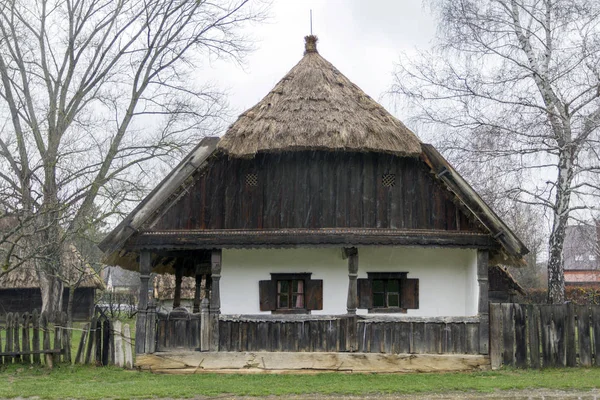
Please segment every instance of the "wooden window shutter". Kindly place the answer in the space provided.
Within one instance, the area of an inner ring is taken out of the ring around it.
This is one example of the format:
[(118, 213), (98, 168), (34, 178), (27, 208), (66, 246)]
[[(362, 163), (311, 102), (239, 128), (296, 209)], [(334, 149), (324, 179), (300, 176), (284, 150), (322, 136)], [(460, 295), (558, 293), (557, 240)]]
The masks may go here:
[(368, 279), (357, 279), (358, 289), (358, 309), (372, 309), (372, 292), (371, 281)]
[(312, 280), (308, 279), (310, 280), (306, 280), (305, 303), (307, 310), (323, 310), (323, 280)]
[(277, 303), (277, 296), (276, 281), (270, 280), (259, 281), (259, 291), (260, 311), (272, 311), (276, 309)]
[(401, 307), (407, 309), (419, 309), (419, 279), (403, 279), (400, 281), (401, 285)]

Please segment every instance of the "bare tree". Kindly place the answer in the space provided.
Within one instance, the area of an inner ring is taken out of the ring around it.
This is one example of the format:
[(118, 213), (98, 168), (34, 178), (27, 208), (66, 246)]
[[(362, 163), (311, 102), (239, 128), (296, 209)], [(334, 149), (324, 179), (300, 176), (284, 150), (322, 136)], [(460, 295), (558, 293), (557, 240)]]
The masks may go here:
[[(215, 59), (224, 57), (239, 61), (249, 49), (249, 43), (239, 29), (263, 17), (265, 4), (246, 0), (189, 1), (169, 0), (5, 0), (0, 3), (0, 200), (11, 214), (31, 223), (22, 227), (28, 234), (29, 246), (43, 249), (36, 259), (42, 288), (43, 310), (53, 312), (60, 311), (62, 298), (60, 254), (62, 243), (78, 232), (84, 232), (89, 225), (109, 218), (129, 202), (137, 200), (157, 174), (157, 160), (168, 162), (184, 153), (203, 136), (219, 128), (224, 110), (223, 94), (208, 85), (200, 86), (194, 78), (200, 67)], [(99, 215), (91, 215), (94, 204), (103, 212)]]
[(398, 66), (392, 91), (415, 107), (417, 118), (424, 130), (433, 129), (444, 134), (439, 143), (460, 169), (469, 166), (481, 169), (489, 169), (505, 183), (502, 195), (511, 200), (544, 208), (549, 216), (548, 263), (549, 302), (559, 303), (564, 301), (564, 269), (562, 252), (565, 229), (570, 219), (587, 219), (591, 210), (597, 209), (597, 197), (600, 192), (597, 177), (600, 169), (600, 2), (589, 0), (431, 0), (432, 9), (439, 19), (439, 46), (431, 52), (423, 52), (415, 60), (403, 60)]

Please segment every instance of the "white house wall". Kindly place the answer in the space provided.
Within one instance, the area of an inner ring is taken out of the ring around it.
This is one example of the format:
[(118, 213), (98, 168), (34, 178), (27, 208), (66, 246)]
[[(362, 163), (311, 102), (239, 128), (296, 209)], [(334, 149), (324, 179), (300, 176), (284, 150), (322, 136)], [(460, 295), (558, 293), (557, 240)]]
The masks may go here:
[[(247, 250), (223, 249), (221, 281), (221, 313), (226, 314), (271, 314), (259, 311), (259, 281), (271, 279), (270, 273), (312, 273), (311, 279), (323, 279), (323, 310), (311, 312), (315, 314), (345, 314), (348, 288), (348, 276), (347, 259), (342, 259), (342, 248), (324, 248), (318, 249), (303, 248), (299, 249), (257, 249)], [(359, 247), (359, 278), (367, 278), (367, 272), (408, 272), (408, 278), (419, 278), (419, 308), (400, 315), (421, 316), (472, 316), (477, 314), (478, 289), (476, 261), (476, 250), (401, 247)], [(367, 310), (359, 310), (358, 314), (367, 314)]]

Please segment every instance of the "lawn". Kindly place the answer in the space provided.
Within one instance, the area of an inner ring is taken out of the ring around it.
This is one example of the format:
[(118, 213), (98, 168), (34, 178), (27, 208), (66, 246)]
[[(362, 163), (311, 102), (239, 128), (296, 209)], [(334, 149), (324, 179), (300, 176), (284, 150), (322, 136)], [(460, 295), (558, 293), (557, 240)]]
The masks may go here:
[(432, 393), (459, 391), (491, 392), (495, 390), (547, 388), (567, 390), (572, 389), (584, 390), (600, 387), (600, 368), (582, 369), (508, 370), (471, 373), (424, 374), (353, 374), (331, 373), (311, 375), (250, 375), (234, 374), (156, 375), (148, 372), (128, 371), (112, 367), (62, 366), (49, 370), (42, 368), (11, 366), (4, 368), (0, 374), (0, 398), (39, 396), (44, 399), (78, 398), (83, 399), (94, 399), (107, 398), (120, 399), (131, 398), (215, 396), (225, 395), (250, 396), (320, 394), (358, 395)]

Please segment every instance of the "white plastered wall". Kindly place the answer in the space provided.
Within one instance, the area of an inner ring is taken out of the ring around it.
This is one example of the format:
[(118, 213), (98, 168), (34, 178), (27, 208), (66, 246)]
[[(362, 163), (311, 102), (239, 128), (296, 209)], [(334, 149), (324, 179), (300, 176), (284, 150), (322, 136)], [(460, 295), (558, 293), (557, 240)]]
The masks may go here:
[[(270, 273), (312, 273), (311, 279), (323, 279), (323, 310), (312, 311), (313, 314), (345, 314), (348, 288), (348, 278), (347, 259), (343, 259), (341, 248), (302, 248), (298, 249), (255, 249), (247, 250), (223, 249), (221, 281), (221, 313), (226, 314), (270, 314), (259, 310), (259, 281), (271, 279)], [(408, 247), (360, 247), (359, 252), (359, 278), (367, 278), (367, 272), (408, 272), (408, 278), (419, 278), (419, 309), (398, 315), (420, 316), (472, 316), (477, 314), (477, 305), (479, 293), (476, 263), (476, 250)], [(358, 314), (366, 314), (367, 310), (359, 310)]]

